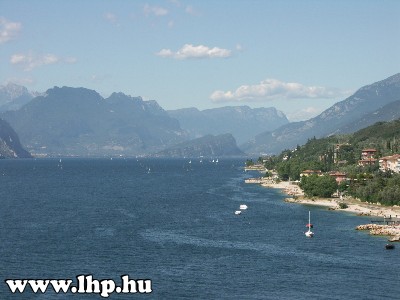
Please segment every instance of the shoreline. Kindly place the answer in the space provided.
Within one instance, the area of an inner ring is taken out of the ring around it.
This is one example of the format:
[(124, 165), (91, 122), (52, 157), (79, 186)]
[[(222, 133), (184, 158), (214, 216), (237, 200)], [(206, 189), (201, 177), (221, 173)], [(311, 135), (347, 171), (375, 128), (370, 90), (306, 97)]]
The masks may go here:
[[(330, 210), (346, 212), (352, 213), (358, 216), (368, 216), (380, 218), (387, 221), (400, 221), (400, 207), (396, 206), (384, 206), (377, 204), (363, 202), (357, 199), (351, 197), (337, 198), (317, 198), (313, 199), (305, 197), (303, 192), (299, 186), (290, 182), (286, 182), (284, 181), (277, 183), (270, 179), (262, 178), (255, 180), (246, 180), (246, 183), (257, 183), (264, 187), (270, 188), (279, 189), (290, 197), (285, 198), (284, 202), (295, 203), (305, 205), (312, 205), (325, 207)], [(357, 226), (356, 230), (369, 230), (371, 235), (380, 235), (393, 237), (389, 241), (400, 241), (400, 225), (380, 225), (371, 223), (368, 224)], [(348, 207), (342, 209), (339, 207), (339, 203), (345, 203)]]

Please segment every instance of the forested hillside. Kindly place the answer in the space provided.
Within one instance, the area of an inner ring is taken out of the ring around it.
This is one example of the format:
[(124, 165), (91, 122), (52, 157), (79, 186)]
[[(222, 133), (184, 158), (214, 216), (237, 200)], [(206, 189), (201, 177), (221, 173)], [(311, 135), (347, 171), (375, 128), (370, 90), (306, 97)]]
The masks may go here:
[[(319, 170), (323, 172), (338, 171), (346, 174), (347, 180), (337, 187), (341, 190), (364, 201), (375, 202), (379, 202), (383, 204), (390, 205), (400, 204), (400, 175), (397, 173), (379, 171), (379, 158), (385, 156), (396, 154), (400, 152), (400, 120), (396, 120), (391, 122), (380, 122), (359, 131), (353, 134), (345, 135), (337, 135), (319, 139), (314, 138), (309, 140), (304, 146), (298, 146), (292, 150), (285, 150), (280, 155), (264, 158), (265, 166), (269, 169), (275, 169), (281, 180), (300, 180), (300, 173), (306, 170)], [(376, 151), (370, 164), (362, 166), (359, 163), (363, 149), (375, 149)]]

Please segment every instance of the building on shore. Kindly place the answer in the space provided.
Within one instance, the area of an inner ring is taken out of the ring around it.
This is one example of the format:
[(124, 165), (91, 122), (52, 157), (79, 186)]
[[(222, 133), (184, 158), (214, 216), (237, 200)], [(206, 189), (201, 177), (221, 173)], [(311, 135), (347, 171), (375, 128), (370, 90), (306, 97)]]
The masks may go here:
[(383, 157), (379, 159), (379, 167), (381, 171), (391, 171), (396, 173), (400, 173), (400, 154), (393, 154), (395, 155)]
[(335, 178), (336, 181), (339, 185), (343, 180), (344, 182), (347, 178), (347, 174), (342, 172), (334, 171), (332, 172), (330, 172), (329, 175)]
[(378, 160), (375, 158), (377, 153), (377, 150), (375, 149), (363, 149), (361, 154), (361, 158), (358, 162), (358, 165), (363, 167), (375, 165), (376, 164)]

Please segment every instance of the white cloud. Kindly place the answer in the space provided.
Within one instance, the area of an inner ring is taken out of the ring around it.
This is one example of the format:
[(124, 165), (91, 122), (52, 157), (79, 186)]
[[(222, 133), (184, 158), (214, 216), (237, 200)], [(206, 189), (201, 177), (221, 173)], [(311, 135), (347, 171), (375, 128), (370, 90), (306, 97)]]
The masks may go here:
[(168, 10), (162, 7), (158, 6), (154, 6), (147, 4), (145, 4), (143, 10), (143, 11), (146, 17), (147, 16), (151, 15), (158, 16), (164, 16), (168, 14)]
[(191, 44), (185, 44), (182, 48), (175, 52), (169, 49), (163, 49), (159, 51), (156, 55), (163, 57), (169, 57), (177, 59), (206, 58), (225, 58), (231, 56), (231, 50), (216, 47), (210, 48), (206, 46), (202, 45), (195, 46)]
[(49, 65), (63, 62), (69, 64), (76, 63), (77, 59), (73, 57), (61, 58), (53, 54), (35, 55), (31, 53), (27, 54), (22, 54), (21, 53), (12, 55), (10, 59), (10, 63), (14, 65), (20, 65), (26, 71), (30, 71), (35, 68), (40, 67), (45, 65)]
[(266, 79), (255, 85), (243, 85), (239, 87), (234, 91), (222, 91), (218, 90), (213, 92), (210, 97), (212, 101), (217, 102), (254, 101), (287, 100), (288, 99), (308, 99), (335, 98), (343, 95), (346, 93), (337, 89), (315, 86), (306, 86), (299, 83), (288, 83), (273, 79)]
[(4, 18), (5, 17), (0, 17), (0, 44), (6, 43), (7, 42), (15, 38), (16, 38), (22, 27), (21, 23), (17, 22), (11, 22)]

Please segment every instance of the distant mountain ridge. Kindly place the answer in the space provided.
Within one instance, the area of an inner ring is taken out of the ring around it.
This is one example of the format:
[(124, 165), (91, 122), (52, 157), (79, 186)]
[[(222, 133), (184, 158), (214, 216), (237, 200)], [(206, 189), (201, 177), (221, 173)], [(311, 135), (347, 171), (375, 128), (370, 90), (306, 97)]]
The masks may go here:
[(217, 134), (231, 133), (235, 138), (239, 144), (246, 142), (252, 137), (266, 130), (270, 131), (278, 128), (283, 125), (290, 123), (284, 113), (272, 107), (268, 108), (251, 108), (247, 106), (227, 106), (223, 107), (203, 110), (201, 111), (196, 108), (187, 108), (167, 111), (170, 116), (179, 120), (182, 129), (187, 130), (191, 138), (196, 138), (210, 134), (219, 135)]
[(134, 98), (121, 93), (115, 93), (105, 100), (95, 91), (83, 88), (55, 87), (48, 90), (44, 96), (36, 97), (19, 110), (5, 112), (1, 116), (8, 121), (19, 134), (22, 142), (32, 153), (37, 154), (55, 156), (59, 155), (90, 156), (115, 155), (142, 155), (153, 152), (158, 151), (187, 139), (186, 134), (180, 127), (178, 121), (169, 117), (167, 113), (154, 101), (144, 101), (139, 97)]
[(400, 114), (400, 73), (380, 81), (363, 87), (346, 99), (335, 104), (316, 117), (306, 121), (290, 123), (284, 114), (274, 108), (251, 108), (247, 106), (231, 106), (205, 110), (201, 111), (195, 108), (166, 111), (154, 100), (145, 101), (140, 97), (133, 97), (120, 93), (114, 93), (107, 98), (103, 98), (95, 91), (84, 88), (55, 87), (32, 99), (26, 100), (34, 95), (23, 87), (10, 84), (5, 87), (0, 87), (0, 103), (6, 103), (2, 107), (17, 107), (19, 102), (15, 99), (22, 97), (21, 103), (28, 101), (21, 108), (0, 113), (0, 117), (7, 121), (18, 134), (23, 145), (34, 155), (64, 156), (145, 155), (160, 153), (165, 150), (179, 152), (185, 157), (191, 150), (195, 154), (197, 150), (205, 151), (212, 144), (224, 145), (233, 150), (237, 139), (240, 144), (240, 150), (251, 155), (272, 154), (304, 144), (308, 139), (323, 137), (338, 133), (350, 133), (368, 126), (378, 121), (389, 121), (398, 118)]
[[(258, 135), (250, 142), (241, 146), (242, 150), (249, 153), (277, 153), (285, 149), (293, 148), (299, 144), (304, 144), (307, 139), (314, 137), (320, 138), (338, 132), (339, 129), (350, 125), (359, 120), (364, 116), (400, 99), (400, 72), (386, 79), (361, 88), (351, 96), (344, 100), (335, 104), (316, 117), (306, 121), (290, 123), (279, 128), (271, 132), (265, 132)], [(359, 126), (364, 126), (360, 123)]]
[(236, 142), (234, 138), (231, 134), (223, 134), (218, 136), (208, 135), (192, 140), (183, 142), (157, 153), (152, 156), (159, 157), (173, 157), (177, 158), (188, 157), (192, 158), (201, 157), (242, 157), (247, 156), (237, 146)]
[(400, 118), (400, 100), (393, 102), (388, 104), (380, 108), (373, 112), (367, 114), (362, 117), (356, 121), (352, 123), (338, 129), (335, 134), (347, 133), (351, 133), (355, 131), (360, 130), (368, 126), (375, 124), (376, 122), (387, 121), (391, 121), (396, 120)]

